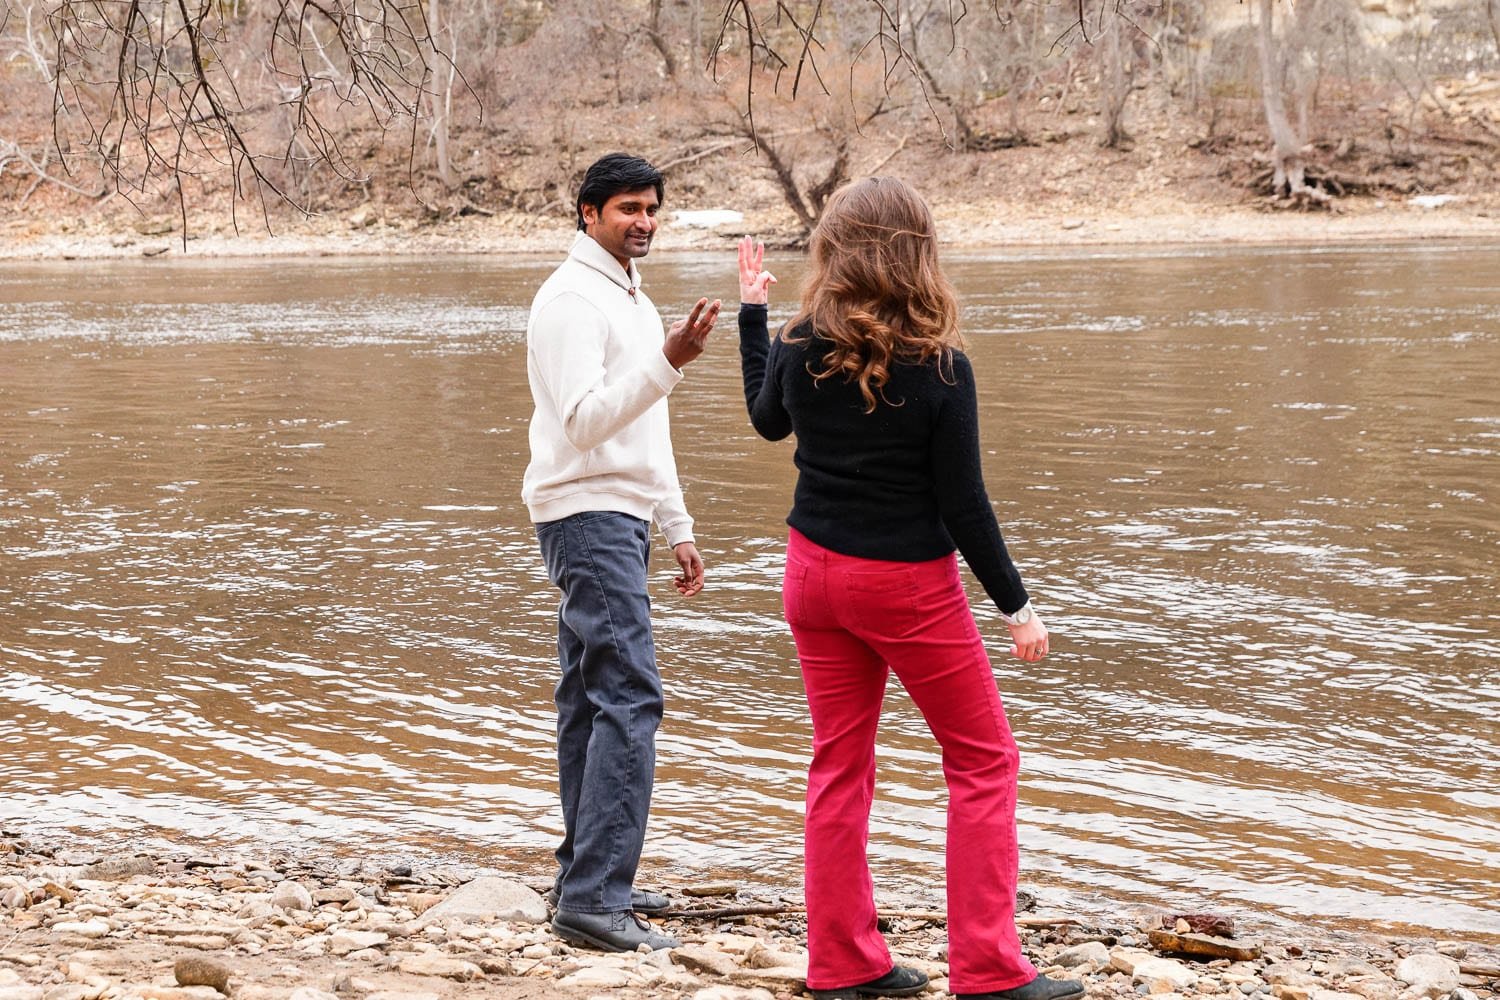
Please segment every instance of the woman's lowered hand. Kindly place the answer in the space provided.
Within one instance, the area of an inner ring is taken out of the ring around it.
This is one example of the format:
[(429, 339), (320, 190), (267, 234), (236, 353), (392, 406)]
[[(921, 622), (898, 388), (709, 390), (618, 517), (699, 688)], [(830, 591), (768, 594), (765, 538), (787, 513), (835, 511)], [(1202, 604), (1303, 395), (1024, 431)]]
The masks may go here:
[(1049, 651), (1049, 634), (1039, 616), (1034, 613), (1025, 624), (1009, 625), (1013, 643), (1011, 654), (1027, 662), (1039, 662)]

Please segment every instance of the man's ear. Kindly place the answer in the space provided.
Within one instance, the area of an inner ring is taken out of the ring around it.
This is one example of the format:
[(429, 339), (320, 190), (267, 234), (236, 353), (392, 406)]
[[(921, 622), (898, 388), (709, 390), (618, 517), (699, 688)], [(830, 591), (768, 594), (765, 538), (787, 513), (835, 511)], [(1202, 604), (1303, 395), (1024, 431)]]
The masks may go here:
[(580, 208), (583, 219), (586, 226), (590, 226), (598, 223), (598, 211), (597, 207), (591, 204), (585, 203)]

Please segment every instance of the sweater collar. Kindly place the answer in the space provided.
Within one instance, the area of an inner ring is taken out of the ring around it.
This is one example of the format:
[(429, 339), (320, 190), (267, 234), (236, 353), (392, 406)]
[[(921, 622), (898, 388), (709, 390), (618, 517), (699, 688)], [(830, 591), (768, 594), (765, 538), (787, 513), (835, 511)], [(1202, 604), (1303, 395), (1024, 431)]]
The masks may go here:
[(628, 271), (622, 269), (618, 261), (585, 232), (579, 231), (568, 256), (584, 265), (600, 273), (623, 289), (634, 299), (640, 284), (640, 276), (634, 260), (629, 262)]

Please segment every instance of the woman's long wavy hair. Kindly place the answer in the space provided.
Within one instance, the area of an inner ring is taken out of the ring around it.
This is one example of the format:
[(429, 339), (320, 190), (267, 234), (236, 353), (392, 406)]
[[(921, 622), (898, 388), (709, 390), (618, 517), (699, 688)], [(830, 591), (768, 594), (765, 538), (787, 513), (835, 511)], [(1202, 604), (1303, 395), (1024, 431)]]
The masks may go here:
[(871, 177), (843, 187), (832, 196), (810, 238), (810, 267), (803, 285), (800, 310), (786, 328), (788, 332), (806, 323), (832, 345), (824, 357), (822, 369), (812, 371), (817, 382), (838, 375), (858, 383), (868, 412), (872, 412), (895, 363), (921, 363), (937, 357), (941, 369), (951, 371), (952, 352), (964, 345), (958, 330), (957, 296), (938, 264), (934, 220), (924, 200), (906, 182), (890, 177)]

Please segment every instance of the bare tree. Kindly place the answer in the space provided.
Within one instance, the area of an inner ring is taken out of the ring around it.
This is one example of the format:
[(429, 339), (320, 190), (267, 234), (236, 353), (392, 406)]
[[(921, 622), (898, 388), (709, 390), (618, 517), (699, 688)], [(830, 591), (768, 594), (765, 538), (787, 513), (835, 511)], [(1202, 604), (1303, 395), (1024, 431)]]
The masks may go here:
[[(431, 132), (435, 146), (436, 166), (439, 179), (445, 189), (451, 189), (454, 183), (449, 149), (453, 86), (456, 73), (456, 63), (445, 54), (453, 49), (451, 35), (444, 30), (440, 4), (442, 0), (426, 0), (425, 19), (424, 59), (428, 71), (431, 75), (430, 86), (425, 87), (430, 105)], [(439, 38), (444, 38), (446, 45), (440, 43)]]
[(1124, 125), (1125, 108), (1134, 86), (1135, 68), (1133, 49), (1125, 34), (1136, 30), (1119, 18), (1114, 18), (1101, 27), (1098, 43), (1102, 62), (1100, 91), (1104, 132), (1100, 142), (1107, 148), (1118, 148), (1129, 142), (1130, 137)]
[(1272, 143), (1272, 192), (1277, 197), (1287, 197), (1298, 201), (1325, 204), (1330, 200), (1325, 192), (1309, 186), (1306, 182), (1305, 141), (1292, 124), (1287, 114), (1283, 88), (1285, 73), (1282, 50), (1275, 32), (1274, 13), (1275, 0), (1259, 0), (1257, 32), (1257, 46), (1261, 75), (1263, 105)]
[(663, 60), (663, 68), (667, 78), (675, 78), (678, 73), (677, 60), (664, 31), (663, 16), (663, 0), (649, 0), (649, 18), (647, 28), (647, 35)]
[(164, 183), (176, 196), (186, 229), (186, 181), (228, 181), (235, 220), (241, 198), (257, 199), (263, 213), (277, 199), (307, 210), (295, 187), (298, 177), (325, 166), (351, 182), (364, 176), (346, 150), (345, 112), (360, 110), (381, 131), (407, 123), (415, 156), (417, 128), (425, 99), (439, 146), (440, 170), (447, 170), (446, 125), (454, 64), (441, 43), (437, 8), (415, 0), (243, 0), (229, 5), (210, 0), (55, 0), (48, 17), (48, 50), (53, 51), (54, 144), (70, 172), (79, 170), (85, 152), (110, 188), (142, 196)]

